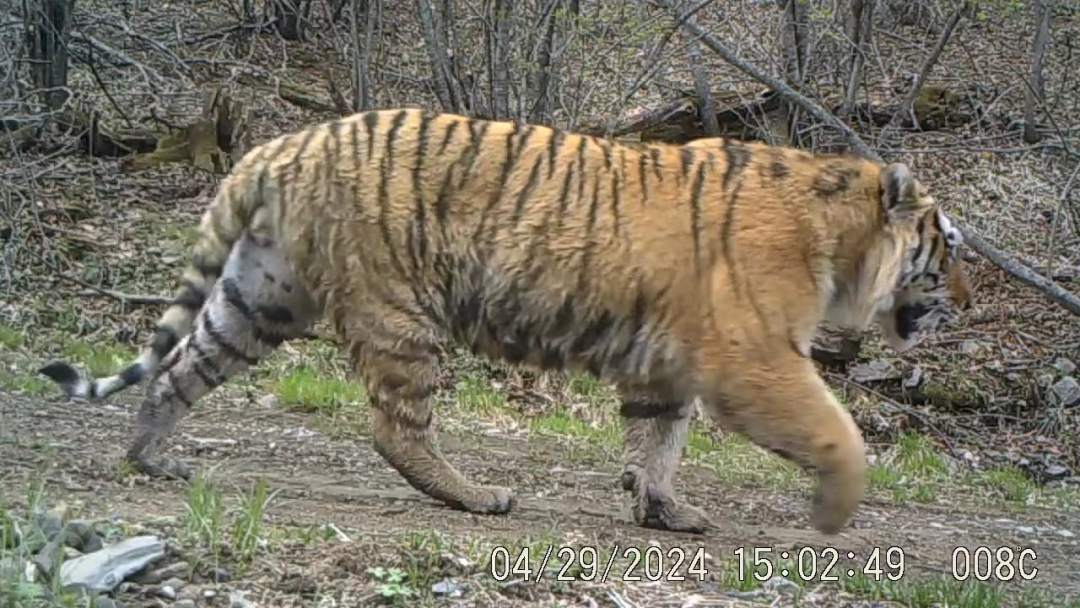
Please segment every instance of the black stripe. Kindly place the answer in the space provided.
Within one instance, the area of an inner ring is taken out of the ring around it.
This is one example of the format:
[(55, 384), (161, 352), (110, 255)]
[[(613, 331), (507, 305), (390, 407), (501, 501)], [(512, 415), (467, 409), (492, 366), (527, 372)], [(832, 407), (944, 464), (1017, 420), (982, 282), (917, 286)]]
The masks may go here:
[(620, 211), (621, 199), (621, 192), (619, 172), (617, 171), (612, 173), (612, 191), (611, 212), (613, 217), (614, 229), (616, 236), (620, 235), (621, 225), (621, 215)]
[(436, 217), (438, 223), (444, 237), (446, 236), (446, 222), (449, 210), (449, 197), (451, 181), (453, 176), (452, 166), (445, 174), (435, 201)]
[(926, 217), (925, 215), (918, 221), (916, 230), (919, 237), (918, 242), (911, 257), (911, 259), (913, 266), (917, 261), (924, 245), (923, 232), (925, 228)]
[[(929, 269), (934, 259), (942, 239), (938, 238), (932, 238), (929, 252), (924, 265), (920, 268), (916, 269), (916, 272), (925, 271)], [(920, 237), (920, 247), (925, 239), (921, 238)]]
[(535, 188), (539, 175), (539, 170), (542, 160), (541, 156), (537, 156), (530, 171), (525, 185), (519, 193), (515, 202), (513, 221), (514, 225), (518, 225), (523, 214), (525, 203)]
[(363, 123), (365, 127), (365, 135), (367, 139), (367, 159), (369, 163), (372, 159), (374, 154), (374, 147), (375, 135), (379, 119), (379, 111), (369, 111), (363, 115)]
[(681, 171), (681, 177), (684, 179), (688, 178), (689, 172), (695, 161), (693, 150), (687, 147), (682, 147), (680, 151)]
[[(469, 142), (458, 161), (462, 163), (463, 169), (460, 175), (459, 187), (463, 186), (474, 164), (487, 131), (491, 123), (484, 121), (475, 121), (470, 119), (468, 123), (469, 127)], [(475, 125), (480, 126), (474, 130)]]
[(724, 139), (723, 149), (725, 153), (726, 166), (723, 178), (723, 189), (727, 192), (732, 181), (740, 176), (750, 159), (750, 154), (745, 145), (729, 138)]
[(657, 402), (642, 400), (629, 400), (621, 403), (620, 408), (620, 414), (626, 418), (659, 418), (669, 420), (677, 420), (684, 417), (683, 410), (684, 403), (678, 402)]
[(594, 173), (592, 196), (589, 208), (588, 215), (584, 237), (583, 249), (579, 274), (578, 288), (583, 290), (590, 280), (590, 269), (592, 253), (595, 246), (592, 237), (592, 233), (596, 222), (599, 199), (598, 195), (599, 191), (599, 173)]
[(191, 311), (198, 311), (202, 307), (206, 300), (207, 294), (203, 289), (195, 285), (192, 281), (185, 279), (183, 287), (179, 294), (171, 301), (171, 306), (178, 306)]
[(701, 195), (703, 187), (704, 174), (705, 164), (700, 164), (692, 186), (691, 199), (691, 226), (693, 242), (695, 271), (700, 272), (700, 251), (701, 229)]
[(219, 349), (232, 358), (242, 360), (249, 365), (254, 365), (258, 362), (258, 358), (250, 356), (226, 339), (218, 327), (216, 327), (208, 310), (203, 315), (203, 329), (211, 340), (216, 344)]
[(126, 367), (119, 375), (120, 379), (124, 384), (129, 386), (139, 383), (144, 376), (145, 371), (140, 363), (135, 363)]
[(252, 334), (255, 339), (260, 342), (275, 348), (289, 338), (286, 335), (278, 332), (263, 329), (258, 326), (253, 326), (252, 330)]
[(384, 155), (386, 159), (388, 171), (392, 171), (394, 163), (395, 145), (399, 131), (405, 120), (409, 112), (408, 110), (401, 110), (395, 114), (392, 120), (390, 128), (387, 135), (386, 144), (386, 149)]
[(742, 183), (741, 174), (749, 158), (749, 154), (744, 145), (729, 139), (724, 139), (724, 148), (727, 164), (723, 177), (723, 189), (727, 192), (732, 181), (736, 183), (731, 190), (721, 230), (724, 256), (731, 276), (732, 287), (737, 298), (740, 294), (740, 286), (738, 281), (733, 251), (733, 233), (734, 215)]
[(165, 326), (158, 326), (155, 330), (150, 346), (151, 351), (159, 361), (174, 348), (179, 341), (179, 338), (176, 333), (172, 328)]
[(334, 208), (340, 207), (340, 182), (334, 181), (334, 176), (340, 165), (340, 132), (343, 122), (339, 119), (329, 123), (328, 128), (329, 133), (323, 143), (324, 156), (320, 159), (324, 166), (325, 174), (323, 184), (327, 188), (330, 201)]
[(441, 142), (437, 153), (440, 155), (444, 154), (456, 130), (460, 126), (460, 121), (453, 120), (446, 129), (442, 142)]
[[(419, 270), (426, 258), (428, 246), (426, 232), (426, 207), (423, 199), (422, 166), (427, 150), (430, 125), (433, 117), (425, 111), (421, 116), (418, 132), (418, 141), (416, 155), (416, 162), (413, 168), (412, 175), (413, 179), (412, 183), (415, 199), (413, 230), (415, 237), (415, 247), (416, 253), (413, 259), (413, 268)], [(414, 248), (410, 248), (411, 255)]]
[(577, 157), (578, 173), (579, 177), (577, 197), (579, 201), (584, 195), (585, 174), (586, 160), (586, 149), (588, 141), (586, 137), (582, 136), (579, 141), (579, 144), (577, 150)]
[(389, 185), (394, 159), (394, 144), (399, 130), (408, 112), (403, 110), (395, 114), (387, 136), (386, 145), (380, 168), (380, 178), (378, 188), (378, 200), (379, 208), (378, 225), (383, 242), (392, 264), (396, 271), (403, 274), (404, 270), (398, 257), (389, 224)]
[(558, 220), (558, 224), (561, 228), (563, 222), (563, 218), (567, 209), (569, 201), (569, 188), (573, 175), (573, 161), (568, 161), (566, 165), (566, 173), (559, 193)]
[(195, 363), (205, 366), (208, 369), (216, 376), (222, 376), (215, 360), (208, 355), (202, 348), (198, 342), (196, 336), (192, 335), (188, 340), (185, 346), (195, 352)]
[(658, 181), (663, 181), (663, 173), (660, 166), (660, 150), (655, 147), (650, 147), (650, 157), (652, 162), (654, 173)]
[(171, 371), (166, 373), (166, 378), (174, 397), (183, 403), (189, 410), (192, 406), (192, 402), (184, 393), (179, 386), (173, 373)]
[(276, 222), (278, 229), (283, 228), (288, 204), (292, 199), (294, 190), (301, 182), (300, 177), (303, 171), (302, 157), (316, 135), (318, 129), (311, 127), (304, 133), (300, 144), (284, 169), (277, 173), (280, 177), (278, 187), (280, 193), (277, 199), (278, 208)]
[[(349, 122), (350, 132), (349, 134), (352, 151), (352, 164), (349, 166), (359, 172), (360, 153), (359, 150), (360, 143), (359, 124), (360, 121), (354, 120)], [(359, 180), (354, 180), (353, 188), (354, 196), (354, 204), (355, 202), (357, 189), (356, 182)]]
[(598, 139), (597, 142), (602, 149), (604, 160), (605, 170), (611, 170), (612, 164), (612, 150), (611, 143), (605, 139)]
[(547, 178), (551, 179), (554, 174), (558, 154), (561, 149), (565, 136), (562, 131), (556, 130), (550, 134), (548, 150), (548, 167)]
[(254, 319), (254, 313), (244, 300), (235, 279), (231, 278), (227, 278), (222, 281), (222, 287), (226, 302), (230, 304), (235, 309), (246, 319), (250, 321)]
[[(494, 188), (486, 206), (482, 211), (474, 237), (476, 239), (480, 238), (486, 225), (489, 214), (500, 201), (513, 166), (521, 152), (520, 146), (515, 153), (514, 143), (519, 134), (519, 126), (518, 122), (512, 122), (513, 129), (505, 136), (504, 149), (504, 158), (500, 170), (498, 186)], [(528, 129), (532, 129), (531, 125)]]
[(290, 309), (283, 305), (257, 305), (256, 310), (260, 316), (264, 319), (274, 323), (285, 324), (289, 324), (295, 322), (295, 317)]
[(647, 205), (647, 196), (646, 192), (647, 178), (647, 169), (646, 171), (647, 158), (645, 154), (639, 151), (638, 154), (638, 176), (639, 182), (638, 186), (641, 194), (641, 202), (642, 206)]
[(197, 361), (192, 363), (192, 368), (196, 374), (204, 384), (207, 389), (212, 389), (217, 387), (221, 383), (217, 377), (213, 377), (209, 375)]
[(615, 318), (609, 311), (605, 310), (588, 324), (583, 332), (576, 337), (571, 346), (572, 351), (576, 353), (581, 354), (593, 348), (614, 325)]

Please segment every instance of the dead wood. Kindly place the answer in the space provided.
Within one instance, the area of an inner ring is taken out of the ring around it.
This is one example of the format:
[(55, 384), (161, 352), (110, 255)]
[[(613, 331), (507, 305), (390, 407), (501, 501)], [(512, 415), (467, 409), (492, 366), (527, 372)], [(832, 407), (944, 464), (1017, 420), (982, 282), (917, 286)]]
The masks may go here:
[(227, 173), (244, 152), (244, 137), (246, 133), (246, 117), (241, 105), (232, 100), (219, 88), (209, 95), (201, 116), (193, 122), (172, 133), (159, 137), (153, 151), (129, 158), (125, 167), (132, 170), (140, 170), (171, 162), (186, 162), (206, 171), (221, 174)]

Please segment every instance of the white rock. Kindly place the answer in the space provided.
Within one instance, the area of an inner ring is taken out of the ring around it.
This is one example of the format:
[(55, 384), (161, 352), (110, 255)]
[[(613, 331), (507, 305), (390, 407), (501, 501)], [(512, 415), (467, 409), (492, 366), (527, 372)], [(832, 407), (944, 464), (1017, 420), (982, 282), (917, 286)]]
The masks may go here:
[(100, 550), (63, 563), (60, 570), (61, 585), (65, 587), (72, 585), (78, 585), (97, 592), (107, 592), (115, 588), (127, 577), (164, 556), (164, 546), (158, 537), (146, 535), (134, 537), (105, 547)]

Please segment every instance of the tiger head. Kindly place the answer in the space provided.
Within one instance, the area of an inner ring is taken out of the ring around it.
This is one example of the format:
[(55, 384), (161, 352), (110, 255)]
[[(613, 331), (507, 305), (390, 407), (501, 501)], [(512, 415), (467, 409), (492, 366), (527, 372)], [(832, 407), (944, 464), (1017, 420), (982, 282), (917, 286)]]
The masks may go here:
[(876, 320), (890, 346), (901, 352), (918, 344), (925, 336), (957, 318), (960, 312), (971, 307), (971, 288), (959, 254), (963, 241), (962, 233), (954, 226), (922, 184), (917, 181), (904, 164), (890, 164), (882, 170), (880, 191), (886, 232), (892, 236), (891, 242), (898, 247), (891, 256), (896, 264), (896, 279), (888, 294), (881, 298), (876, 313)]

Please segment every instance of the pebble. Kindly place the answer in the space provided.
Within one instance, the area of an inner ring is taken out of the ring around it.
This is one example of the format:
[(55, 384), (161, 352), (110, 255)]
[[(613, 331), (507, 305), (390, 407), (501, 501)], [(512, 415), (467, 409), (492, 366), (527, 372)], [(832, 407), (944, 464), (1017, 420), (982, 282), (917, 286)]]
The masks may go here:
[(1068, 375), (1076, 371), (1077, 367), (1072, 361), (1063, 357), (1054, 360), (1053, 367), (1063, 375)]
[(163, 587), (170, 587), (176, 591), (178, 591), (182, 589), (186, 586), (186, 582), (178, 578), (173, 577), (168, 579), (163, 582)]
[(176, 590), (170, 585), (162, 585), (157, 591), (157, 595), (167, 599), (172, 600), (176, 599)]
[(1051, 390), (1058, 403), (1066, 407), (1080, 403), (1080, 385), (1074, 377), (1066, 376), (1054, 384), (1051, 388)]

